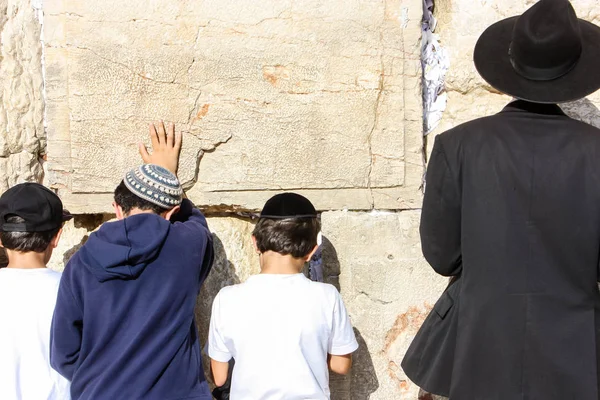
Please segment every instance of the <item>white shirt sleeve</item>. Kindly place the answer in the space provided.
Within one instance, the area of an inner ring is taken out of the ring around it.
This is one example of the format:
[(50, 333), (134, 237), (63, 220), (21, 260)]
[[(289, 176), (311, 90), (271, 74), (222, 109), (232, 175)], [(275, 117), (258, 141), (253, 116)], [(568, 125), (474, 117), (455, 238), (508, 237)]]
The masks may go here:
[(344, 355), (349, 354), (357, 350), (358, 346), (352, 326), (344, 304), (340, 294), (335, 290), (336, 297), (333, 314), (332, 334), (329, 343), (328, 353), (332, 355)]
[(226, 342), (223, 331), (221, 309), (221, 291), (215, 298), (213, 302), (210, 324), (208, 342), (208, 354), (211, 359), (220, 362), (227, 362), (233, 357), (226, 345)]

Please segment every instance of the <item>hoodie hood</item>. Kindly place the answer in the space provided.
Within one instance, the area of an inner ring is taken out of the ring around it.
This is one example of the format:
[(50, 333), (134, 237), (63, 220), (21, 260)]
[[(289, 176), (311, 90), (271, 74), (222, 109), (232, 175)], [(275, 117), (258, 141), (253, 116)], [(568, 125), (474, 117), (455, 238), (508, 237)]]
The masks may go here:
[(80, 260), (100, 282), (116, 279), (126, 280), (135, 279), (143, 272), (146, 267), (159, 253), (165, 241), (171, 227), (171, 223), (158, 215), (145, 213), (131, 216), (119, 221), (106, 223), (97, 231), (91, 234), (79, 253)]

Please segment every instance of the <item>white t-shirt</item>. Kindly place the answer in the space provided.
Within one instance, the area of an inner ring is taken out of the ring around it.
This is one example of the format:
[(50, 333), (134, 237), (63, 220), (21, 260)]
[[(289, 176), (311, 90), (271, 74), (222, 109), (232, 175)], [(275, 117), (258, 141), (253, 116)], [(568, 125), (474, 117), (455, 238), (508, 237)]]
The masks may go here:
[(70, 400), (68, 381), (51, 368), (49, 361), (49, 339), (51, 325), (61, 274), (45, 268), (27, 269), (1, 268), (0, 273), (0, 399), (13, 400)]
[(231, 400), (330, 399), (327, 354), (338, 355), (350, 354), (359, 348), (342, 299), (336, 288), (331, 285), (311, 281), (301, 274), (288, 275), (262, 274), (250, 277), (245, 283), (223, 288), (214, 300), (209, 334), (208, 349), (209, 356), (216, 361), (226, 362), (235, 357), (230, 396)]

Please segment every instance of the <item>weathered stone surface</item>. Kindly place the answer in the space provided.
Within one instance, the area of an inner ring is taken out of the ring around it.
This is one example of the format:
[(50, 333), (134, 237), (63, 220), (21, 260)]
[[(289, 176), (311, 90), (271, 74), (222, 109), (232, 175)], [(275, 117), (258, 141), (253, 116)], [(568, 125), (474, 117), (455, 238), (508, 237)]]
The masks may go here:
[(107, 214), (91, 214), (89, 215), (76, 215), (72, 220), (65, 223), (58, 246), (54, 251), (50, 261), (48, 267), (57, 271), (63, 271), (66, 264), (70, 258), (87, 240), (92, 232), (100, 227), (102, 223), (110, 220), (115, 216)]
[(422, 156), (419, 44), (422, 9), (420, 0), (285, 1), (269, 0), (258, 5), (249, 0), (226, 3), (211, 1), (108, 1), (45, 0), (47, 115), (49, 142), (49, 183), (57, 189), (75, 212), (107, 212), (105, 201), (125, 170), (138, 162), (135, 143), (145, 138), (147, 121), (158, 118), (174, 121), (187, 133), (181, 175), (197, 204), (257, 210), (273, 191), (306, 189), (320, 209), (418, 208), (423, 167)]
[(328, 241), (323, 253), (327, 268), (326, 275), (334, 276), (339, 273), (339, 286), (356, 330), (361, 347), (356, 356), (354, 367), (349, 377), (345, 379), (335, 379), (334, 386), (335, 390), (334, 399), (348, 399), (417, 400), (419, 389), (407, 379), (400, 367), (401, 359), (425, 317), (447, 283), (446, 279), (436, 275), (422, 258), (418, 231), (419, 211), (358, 213), (341, 211), (324, 213), (322, 217), (324, 234)]
[(28, 181), (41, 181), (43, 174), (41, 158), (45, 151), (46, 146), (43, 122), (43, 83), (41, 63), (42, 52), (40, 38), (41, 26), (37, 18), (37, 13), (30, 0), (1, 0), (0, 5), (0, 192), (17, 183)]

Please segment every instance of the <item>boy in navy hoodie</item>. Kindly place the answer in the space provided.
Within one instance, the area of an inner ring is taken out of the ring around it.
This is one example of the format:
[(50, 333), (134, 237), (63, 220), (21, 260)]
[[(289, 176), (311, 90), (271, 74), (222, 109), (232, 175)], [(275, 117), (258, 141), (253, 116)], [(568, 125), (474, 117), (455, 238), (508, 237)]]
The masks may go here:
[(210, 399), (210, 393), (202, 368), (200, 350), (194, 318), (194, 308), (199, 290), (211, 267), (213, 257), (212, 240), (205, 218), (184, 195), (176, 175), (181, 147), (181, 135), (170, 125), (167, 134), (163, 123), (149, 128), (154, 152), (151, 156), (141, 144), (140, 151), (145, 164), (129, 172), (115, 191), (114, 206), (118, 221), (105, 223), (70, 260), (63, 273), (53, 320), (51, 338), (51, 364), (61, 374), (72, 381), (71, 390), (72, 399), (151, 400)]

